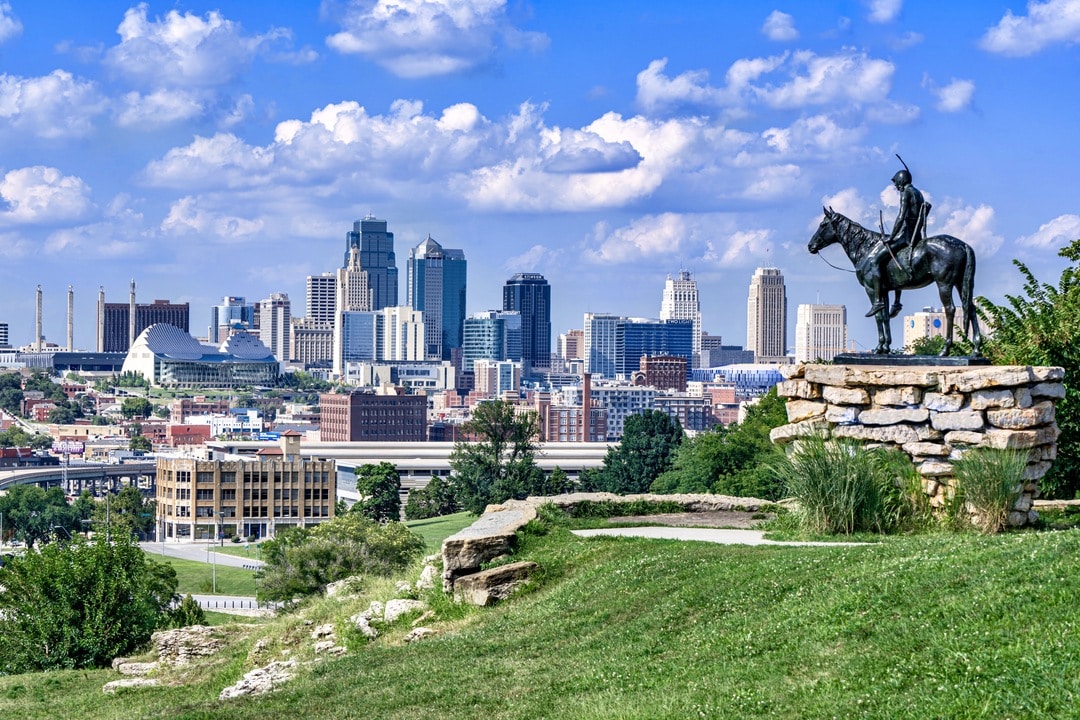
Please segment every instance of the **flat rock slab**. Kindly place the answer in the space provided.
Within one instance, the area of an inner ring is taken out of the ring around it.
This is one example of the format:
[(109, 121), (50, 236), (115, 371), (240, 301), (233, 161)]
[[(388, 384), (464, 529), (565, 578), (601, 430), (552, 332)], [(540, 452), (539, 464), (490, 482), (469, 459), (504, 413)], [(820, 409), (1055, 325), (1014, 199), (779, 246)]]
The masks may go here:
[(992, 364), (987, 358), (981, 357), (959, 356), (942, 357), (938, 356), (892, 354), (884, 355), (849, 353), (835, 355), (833, 362), (837, 364), (884, 365), (958, 367), (956, 366), (982, 366)]
[(630, 537), (675, 540), (687, 540), (732, 545), (740, 545), (819, 546), (823, 547), (844, 546), (870, 546), (874, 543), (778, 541), (764, 539), (764, 531), (731, 529), (660, 527), (643, 527), (573, 530), (573, 534), (582, 537)]
[(682, 513), (671, 513), (636, 516), (612, 517), (608, 519), (608, 523), (613, 525), (634, 524), (647, 524), (680, 527), (721, 528), (736, 529), (751, 529), (764, 520), (776, 516), (770, 513), (766, 518), (761, 517), (759, 513), (731, 511), (714, 511), (712, 512)]
[(516, 589), (528, 581), (530, 575), (538, 566), (535, 562), (521, 561), (493, 568), (459, 578), (455, 584), (454, 591), (455, 598), (460, 601), (479, 606), (486, 606), (509, 597)]

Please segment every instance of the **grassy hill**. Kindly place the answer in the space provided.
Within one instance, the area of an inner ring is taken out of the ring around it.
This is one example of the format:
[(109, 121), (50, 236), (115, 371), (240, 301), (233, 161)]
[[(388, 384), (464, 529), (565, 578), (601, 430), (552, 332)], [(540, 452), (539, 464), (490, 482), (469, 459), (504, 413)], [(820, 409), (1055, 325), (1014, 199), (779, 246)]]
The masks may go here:
[[(1080, 531), (1028, 532), (999, 536), (935, 535), (894, 538), (866, 547), (739, 547), (633, 539), (578, 539), (562, 526), (547, 526), (527, 535), (518, 556), (538, 561), (544, 570), (534, 589), (493, 609), (462, 609), (440, 603), (439, 635), (415, 644), (400, 644), (408, 623), (371, 643), (348, 635), (349, 656), (318, 663), (274, 695), (217, 703), (217, 693), (253, 666), (246, 658), (255, 637), (273, 637), (277, 653), (294, 638), (301, 646), (310, 630), (296, 617), (277, 618), (266, 626), (236, 629), (245, 638), (211, 664), (187, 675), (188, 685), (102, 695), (100, 686), (117, 675), (102, 670), (0, 678), (0, 717), (203, 718), (511, 718), (982, 717), (1074, 717), (1080, 714), (1080, 566)], [(322, 600), (307, 609), (315, 623), (344, 618), (367, 604), (367, 598), (351, 605)], [(381, 583), (371, 591), (384, 597), (389, 584)]]

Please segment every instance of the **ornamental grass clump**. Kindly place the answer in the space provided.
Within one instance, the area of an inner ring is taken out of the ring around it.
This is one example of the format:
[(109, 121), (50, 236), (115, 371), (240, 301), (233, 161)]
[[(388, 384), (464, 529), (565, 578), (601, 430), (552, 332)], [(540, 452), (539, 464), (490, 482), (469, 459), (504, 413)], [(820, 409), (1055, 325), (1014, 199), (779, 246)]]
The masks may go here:
[(1023, 475), (1029, 459), (1027, 451), (976, 448), (966, 452), (962, 457), (953, 463), (953, 471), (956, 482), (956, 495), (958, 502), (968, 511), (971, 524), (983, 534), (994, 534), (1006, 528), (1009, 513), (1015, 505), (1023, 488)]
[(828, 439), (823, 436), (812, 436), (800, 440), (789, 454), (775, 457), (769, 467), (770, 471), (785, 487), (787, 495), (798, 500), (797, 516), (804, 531), (812, 533), (847, 534), (858, 532), (884, 533), (901, 529), (919, 515), (917, 493), (908, 488), (913, 482), (914, 469), (902, 453), (880, 449), (865, 449), (859, 442), (847, 439)]

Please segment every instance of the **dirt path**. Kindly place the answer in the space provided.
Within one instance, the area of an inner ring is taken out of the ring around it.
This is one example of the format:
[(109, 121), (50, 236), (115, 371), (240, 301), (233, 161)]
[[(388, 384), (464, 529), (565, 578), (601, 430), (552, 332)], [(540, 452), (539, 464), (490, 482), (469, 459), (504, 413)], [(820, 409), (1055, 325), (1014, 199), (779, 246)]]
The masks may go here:
[(682, 513), (659, 514), (638, 516), (612, 517), (607, 520), (613, 525), (620, 524), (649, 524), (679, 527), (753, 529), (774, 516), (769, 513), (765, 518), (758, 513), (731, 511), (716, 511), (716, 512)]

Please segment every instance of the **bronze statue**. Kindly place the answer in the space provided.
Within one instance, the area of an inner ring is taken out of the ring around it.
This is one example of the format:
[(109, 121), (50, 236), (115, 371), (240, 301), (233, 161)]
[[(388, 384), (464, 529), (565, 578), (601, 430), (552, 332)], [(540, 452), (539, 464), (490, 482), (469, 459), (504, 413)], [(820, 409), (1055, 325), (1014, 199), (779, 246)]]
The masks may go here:
[[(923, 239), (918, 239), (923, 211), (920, 204), (908, 207), (909, 213), (913, 208), (919, 215), (904, 218), (911, 235), (905, 235), (906, 249), (902, 267), (898, 255), (902, 250), (893, 250), (891, 243), (899, 234), (895, 228), (891, 236), (870, 230), (830, 209), (823, 208), (825, 215), (807, 247), (813, 255), (832, 243), (840, 243), (855, 268), (856, 276), (873, 304), (879, 341), (874, 354), (889, 354), (891, 342), (890, 316), (886, 310), (886, 298), (890, 290), (895, 292), (893, 316), (899, 311), (901, 290), (921, 288), (935, 282), (946, 318), (946, 340), (941, 356), (947, 356), (953, 344), (954, 316), (953, 287), (959, 292), (963, 316), (963, 330), (969, 333), (975, 357), (980, 353), (981, 335), (975, 310), (974, 295), (975, 254), (971, 247), (957, 238), (947, 235), (938, 235)], [(910, 173), (900, 176), (897, 184), (902, 193), (911, 188)], [(913, 203), (922, 198), (916, 189), (910, 199)], [(901, 213), (906, 212), (902, 200)], [(882, 255), (887, 261), (879, 261)]]
[[(882, 290), (879, 279), (886, 274), (886, 265), (891, 262), (897, 265), (902, 274), (909, 272), (914, 243), (926, 240), (925, 230), (931, 204), (926, 202), (921, 192), (913, 185), (910, 171), (898, 153), (897, 157), (904, 167), (893, 175), (892, 182), (900, 195), (900, 206), (897, 218), (890, 236), (865, 260), (876, 265), (876, 272), (867, 271), (866, 275), (872, 282), (871, 308), (865, 317), (873, 317), (886, 306), (887, 293)], [(895, 317), (902, 310), (898, 299), (890, 311), (889, 318)], [(904, 248), (907, 248), (907, 263), (903, 262)]]

